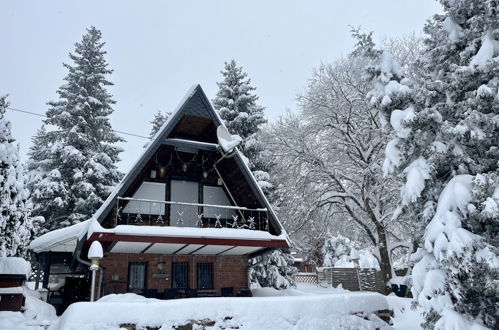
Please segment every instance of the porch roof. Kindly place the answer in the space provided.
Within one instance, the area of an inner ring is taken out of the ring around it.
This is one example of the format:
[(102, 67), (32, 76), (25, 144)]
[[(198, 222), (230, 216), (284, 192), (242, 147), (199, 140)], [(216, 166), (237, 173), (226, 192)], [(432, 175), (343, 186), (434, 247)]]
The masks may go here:
[(267, 248), (285, 248), (289, 247), (285, 234), (276, 236), (264, 231), (244, 229), (220, 228), (194, 228), (121, 225), (111, 229), (100, 228), (90, 233), (87, 241), (88, 245), (93, 241), (103, 242), (108, 252), (125, 253), (149, 253), (185, 255), (189, 254), (212, 255), (246, 255)]

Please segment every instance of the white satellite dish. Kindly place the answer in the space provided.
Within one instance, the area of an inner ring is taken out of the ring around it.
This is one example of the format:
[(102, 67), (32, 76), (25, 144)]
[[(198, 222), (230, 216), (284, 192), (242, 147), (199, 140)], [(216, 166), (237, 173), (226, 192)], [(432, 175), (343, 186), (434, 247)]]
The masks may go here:
[(241, 136), (237, 135), (231, 135), (228, 131), (224, 126), (220, 125), (217, 129), (217, 134), (218, 142), (221, 148), (227, 153), (231, 152), (234, 148), (242, 142)]

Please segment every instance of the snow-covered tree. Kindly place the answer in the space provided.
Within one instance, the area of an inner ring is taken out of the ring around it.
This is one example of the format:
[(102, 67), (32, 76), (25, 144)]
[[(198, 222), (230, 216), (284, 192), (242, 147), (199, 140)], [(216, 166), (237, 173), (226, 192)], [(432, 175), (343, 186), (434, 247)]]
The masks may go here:
[(268, 172), (268, 168), (270, 165), (263, 154), (264, 148), (259, 138), (260, 127), (267, 122), (264, 113), (264, 107), (257, 104), (259, 97), (253, 92), (257, 89), (251, 85), (251, 81), (241, 67), (238, 66), (233, 58), (230, 62), (226, 62), (222, 72), (223, 80), (217, 84), (219, 89), (215, 98), (212, 102), (230, 133), (239, 135), (243, 140), (241, 146), (241, 150), (245, 156), (249, 159), (251, 169), (261, 187), (265, 191), (271, 188)]
[(33, 204), (33, 214), (41, 216), (48, 220), (57, 221), (67, 216), (66, 212), (66, 197), (68, 194), (65, 183), (62, 179), (59, 169), (54, 168), (52, 150), (52, 144), (49, 139), (45, 125), (41, 127), (32, 138), (32, 144), (28, 152), (29, 160), (27, 165), (28, 173), (28, 188), (31, 193), (30, 198)]
[(164, 113), (160, 111), (158, 111), (154, 116), (153, 120), (150, 121), (151, 125), (152, 125), (151, 130), (149, 135), (151, 139), (152, 138), (153, 138), (165, 122), (168, 120), (172, 113), (170, 112), (166, 112)]
[(59, 100), (48, 103), (50, 107), (46, 114), (48, 118), (44, 122), (48, 129), (38, 131), (30, 155), (31, 182), (30, 186), (34, 188), (32, 200), (37, 214), (46, 217), (46, 229), (54, 229), (70, 225), (88, 219), (104, 201), (121, 176), (116, 164), (119, 160), (119, 154), (122, 150), (115, 144), (124, 140), (112, 130), (109, 118), (113, 111), (112, 106), (115, 102), (106, 88), (112, 84), (106, 77), (112, 73), (105, 59), (104, 43), (101, 39), (101, 32), (94, 27), (89, 27), (81, 42), (75, 43), (75, 51), (69, 55), (73, 63), (64, 65), (68, 71), (64, 84), (58, 90)]
[(30, 216), (30, 206), (28, 200), (29, 192), (25, 186), (25, 182), (23, 170), (19, 156), (19, 146), (12, 136), (11, 131), (11, 123), (5, 119), (5, 112), (9, 104), (6, 100), (7, 96), (0, 96), (0, 202), (1, 206), (0, 221), (0, 256), (14, 256), (28, 258), (27, 252), (30, 240), (36, 229), (36, 225), (33, 224), (33, 220)]
[(264, 115), (264, 108), (257, 104), (258, 96), (253, 93), (257, 89), (251, 85), (251, 81), (241, 67), (238, 66), (233, 58), (230, 62), (226, 62), (224, 70), (220, 72), (223, 74), (223, 80), (217, 84), (219, 89), (214, 100), (212, 100), (214, 106), (220, 115), (229, 131), (233, 134), (238, 134), (245, 142), (259, 131), (259, 126), (267, 122)]
[(334, 236), (332, 235), (328, 235), (325, 240), (322, 250), (324, 261), (322, 266), (329, 267), (334, 267), (335, 263), (343, 256), (349, 256), (352, 248), (354, 247), (354, 244), (347, 238), (340, 235)]
[[(153, 120), (150, 121), (151, 125), (151, 130), (149, 136), (152, 140), (156, 134), (162, 126), (168, 119), (171, 115), (173, 113), (169, 112), (164, 113), (158, 110), (158, 111), (154, 116)], [(147, 143), (143, 146), (145, 147), (149, 144)]]
[(499, 291), (497, 280), (499, 266), (497, 238), (499, 211), (499, 147), (498, 103), (499, 43), (499, 15), (496, 1), (467, 0), (459, 1), (440, 0), (444, 10), (443, 14), (435, 15), (425, 26), (425, 48), (420, 63), (424, 75), (415, 86), (403, 78), (400, 69), (386, 52), (377, 51), (361, 38), (362, 52), (373, 61), (367, 72), (376, 85), (369, 97), (373, 106), (382, 109), (393, 138), (387, 147), (385, 167), (386, 171), (403, 178), (401, 193), (401, 210), (411, 213), (415, 220), (427, 225), (421, 249), (413, 256), (416, 263), (413, 272), (413, 293), (419, 305), (424, 309), (427, 329), (464, 329), (495, 328), (499, 325), (497, 310)]
[(349, 56), (332, 65), (325, 64), (315, 71), (304, 93), (299, 97), (301, 112), (298, 116), (291, 115), (271, 126), (269, 138), (266, 142), (277, 165), (270, 174), (283, 179), (277, 189), (285, 194), (279, 213), (286, 220), (291, 236), (314, 249), (323, 245), (327, 233), (338, 233), (354, 239), (364, 247), (370, 246), (378, 257), (384, 280), (387, 284), (392, 276), (390, 247), (409, 237), (401, 227), (412, 228), (411, 222), (403, 216), (393, 217), (393, 211), (398, 199), (398, 192), (392, 178), (383, 177), (384, 150), (388, 140), (382, 130), (378, 110), (371, 107), (366, 99), (367, 94), (373, 86), (360, 78), (366, 62)]
[(272, 287), (279, 290), (286, 289), (295, 285), (293, 276), (297, 271), (296, 267), (293, 266), (294, 262), (293, 258), (288, 250), (275, 249), (271, 251), (250, 259), (249, 275), (251, 286)]

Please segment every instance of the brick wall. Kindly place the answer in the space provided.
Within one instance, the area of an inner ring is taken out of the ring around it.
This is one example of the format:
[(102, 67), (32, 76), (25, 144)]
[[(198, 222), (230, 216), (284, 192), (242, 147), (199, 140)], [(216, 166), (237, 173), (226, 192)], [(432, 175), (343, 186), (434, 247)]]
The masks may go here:
[[(248, 288), (248, 282), (247, 274), (248, 264), (248, 258), (245, 256), (204, 256), (198, 255), (178, 256), (155, 254), (113, 253), (108, 253), (100, 262), (101, 267), (105, 268), (103, 276), (103, 290), (102, 295), (113, 293), (122, 293), (127, 292), (128, 270), (128, 264), (131, 262), (147, 262), (147, 274), (146, 287), (149, 289), (157, 289), (159, 293), (164, 291), (164, 289), (171, 288), (171, 278), (172, 262), (189, 262), (189, 288), (197, 288), (197, 280), (196, 263), (209, 262), (213, 263), (214, 283), (214, 287), (217, 295), (221, 295), (221, 287), (233, 287), (236, 294), (241, 288)], [(161, 274), (161, 273), (169, 275), (167, 279), (153, 278), (153, 274)], [(163, 266), (162, 272), (157, 268), (161, 262)]]

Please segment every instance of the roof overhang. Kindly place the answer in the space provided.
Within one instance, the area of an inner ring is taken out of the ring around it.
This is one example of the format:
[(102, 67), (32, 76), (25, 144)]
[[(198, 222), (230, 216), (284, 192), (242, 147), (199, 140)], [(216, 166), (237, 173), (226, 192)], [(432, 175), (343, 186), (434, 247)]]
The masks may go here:
[(135, 253), (158, 254), (181, 255), (248, 255), (264, 249), (273, 248), (288, 248), (289, 244), (285, 237), (278, 236), (274, 236), (270, 238), (257, 238), (251, 239), (239, 237), (211, 237), (204, 235), (189, 235), (188, 237), (175, 235), (143, 235), (136, 233), (118, 233), (105, 231), (101, 232), (97, 231), (92, 233), (87, 242), (89, 244), (94, 241), (102, 242), (107, 252), (116, 253)]

